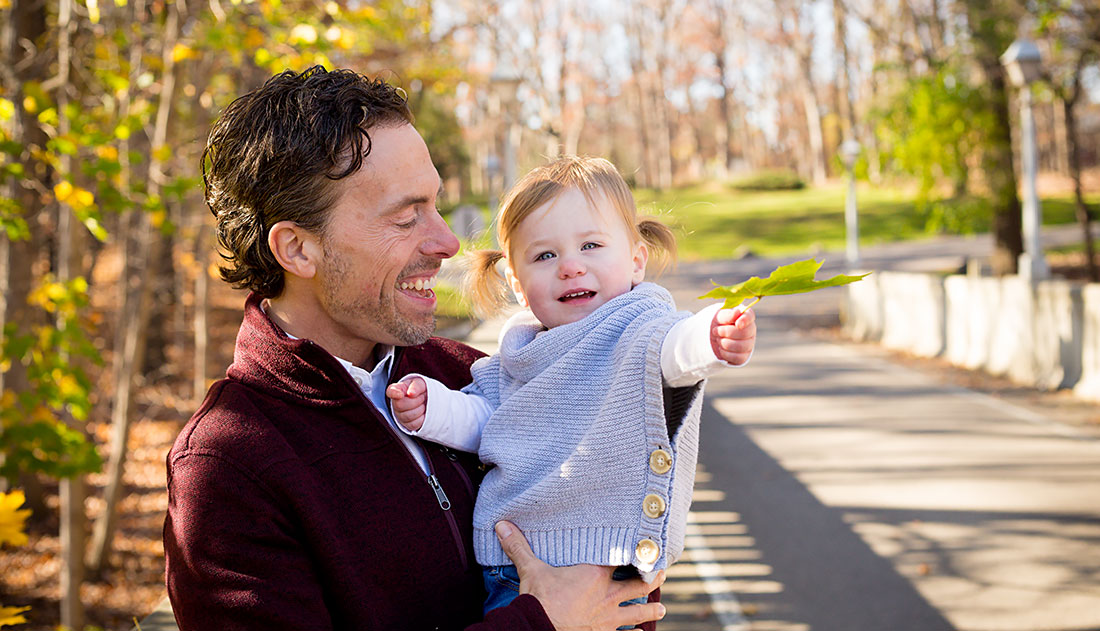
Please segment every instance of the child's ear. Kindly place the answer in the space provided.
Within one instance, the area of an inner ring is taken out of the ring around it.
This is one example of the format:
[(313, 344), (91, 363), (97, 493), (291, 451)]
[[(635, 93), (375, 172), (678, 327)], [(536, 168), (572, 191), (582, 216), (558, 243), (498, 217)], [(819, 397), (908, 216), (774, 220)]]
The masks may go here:
[(316, 274), (319, 263), (323, 257), (323, 251), (317, 235), (303, 228), (293, 221), (281, 221), (271, 226), (268, 235), (268, 247), (280, 265), (289, 273), (302, 278), (311, 278)]
[(639, 240), (634, 249), (633, 262), (632, 287), (638, 285), (644, 280), (646, 267), (648, 260), (648, 247), (645, 241)]
[(510, 263), (505, 265), (505, 277), (517, 300), (521, 306), (526, 307), (530, 306), (524, 294), (522, 287), (511, 266)]

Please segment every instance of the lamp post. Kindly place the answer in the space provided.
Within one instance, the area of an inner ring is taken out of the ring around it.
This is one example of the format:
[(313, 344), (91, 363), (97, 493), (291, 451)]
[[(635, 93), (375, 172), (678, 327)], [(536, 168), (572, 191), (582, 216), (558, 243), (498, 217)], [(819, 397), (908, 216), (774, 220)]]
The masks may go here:
[(517, 89), (523, 80), (507, 57), (499, 57), (489, 80), (490, 90), (496, 112), (504, 122), (502, 161), (501, 165), (503, 177), (501, 193), (508, 190), (515, 181), (516, 167), (516, 145), (518, 141), (518, 129), (513, 112), (513, 105), (517, 98)]
[(856, 191), (856, 183), (854, 173), (854, 165), (861, 151), (860, 142), (850, 138), (842, 143), (839, 149), (843, 161), (847, 171), (848, 185), (845, 208), (846, 244), (846, 260), (849, 268), (853, 269), (859, 265), (860, 259), (858, 237), (858, 221)]
[(1024, 197), (1022, 207), (1023, 251), (1018, 262), (1019, 274), (1034, 280), (1039, 280), (1049, 276), (1040, 241), (1041, 208), (1037, 193), (1037, 160), (1036, 137), (1032, 109), (1032, 97), (1029, 85), (1041, 77), (1041, 55), (1035, 43), (1026, 39), (1019, 39), (1012, 43), (1001, 57), (1001, 61), (1012, 84), (1018, 88), (1020, 93), (1021, 145), (1021, 159), (1024, 182)]

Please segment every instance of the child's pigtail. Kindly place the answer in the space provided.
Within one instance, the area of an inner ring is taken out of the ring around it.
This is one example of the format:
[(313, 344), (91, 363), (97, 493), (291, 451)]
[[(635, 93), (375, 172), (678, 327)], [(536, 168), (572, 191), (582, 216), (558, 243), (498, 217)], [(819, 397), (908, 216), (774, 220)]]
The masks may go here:
[(642, 238), (649, 248), (650, 252), (650, 263), (659, 275), (669, 264), (674, 264), (676, 259), (677, 247), (675, 235), (668, 226), (654, 219), (645, 218), (638, 221), (637, 228)]
[(464, 279), (464, 292), (471, 300), (475, 313), (481, 317), (489, 317), (495, 314), (505, 303), (508, 289), (505, 277), (498, 269), (498, 263), (505, 258), (503, 252), (496, 250), (478, 250), (467, 255), (466, 260), (467, 267)]

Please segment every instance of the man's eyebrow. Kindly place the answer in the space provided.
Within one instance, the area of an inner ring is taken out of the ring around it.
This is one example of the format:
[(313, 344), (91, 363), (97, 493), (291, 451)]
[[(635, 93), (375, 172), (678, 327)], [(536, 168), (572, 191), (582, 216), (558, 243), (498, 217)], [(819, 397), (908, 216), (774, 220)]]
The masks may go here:
[(406, 197), (400, 198), (393, 203), (387, 208), (386, 213), (390, 213), (397, 212), (408, 207), (428, 203), (431, 199), (431, 197), (422, 195), (411, 195)]
[[(385, 210), (383, 214), (387, 214), (394, 213), (411, 206), (426, 204), (432, 201), (433, 197), (422, 195), (410, 195), (398, 199)], [(441, 179), (439, 188), (434, 198), (437, 200), (443, 191), (443, 184)]]

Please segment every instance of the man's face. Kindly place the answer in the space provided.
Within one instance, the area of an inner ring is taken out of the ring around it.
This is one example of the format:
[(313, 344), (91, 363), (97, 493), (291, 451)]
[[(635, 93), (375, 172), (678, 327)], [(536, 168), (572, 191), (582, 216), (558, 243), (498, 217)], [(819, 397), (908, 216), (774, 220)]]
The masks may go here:
[(394, 345), (415, 345), (425, 342), (434, 330), (435, 294), (432, 290), (442, 260), (458, 252), (459, 242), (435, 208), (440, 179), (423, 140), (411, 124), (370, 129), (372, 150), (358, 172), (335, 183), (340, 191), (320, 240), (324, 254), (317, 272), (317, 298), (330, 322), (331, 332), (349, 348), (360, 346), (364, 341)]

